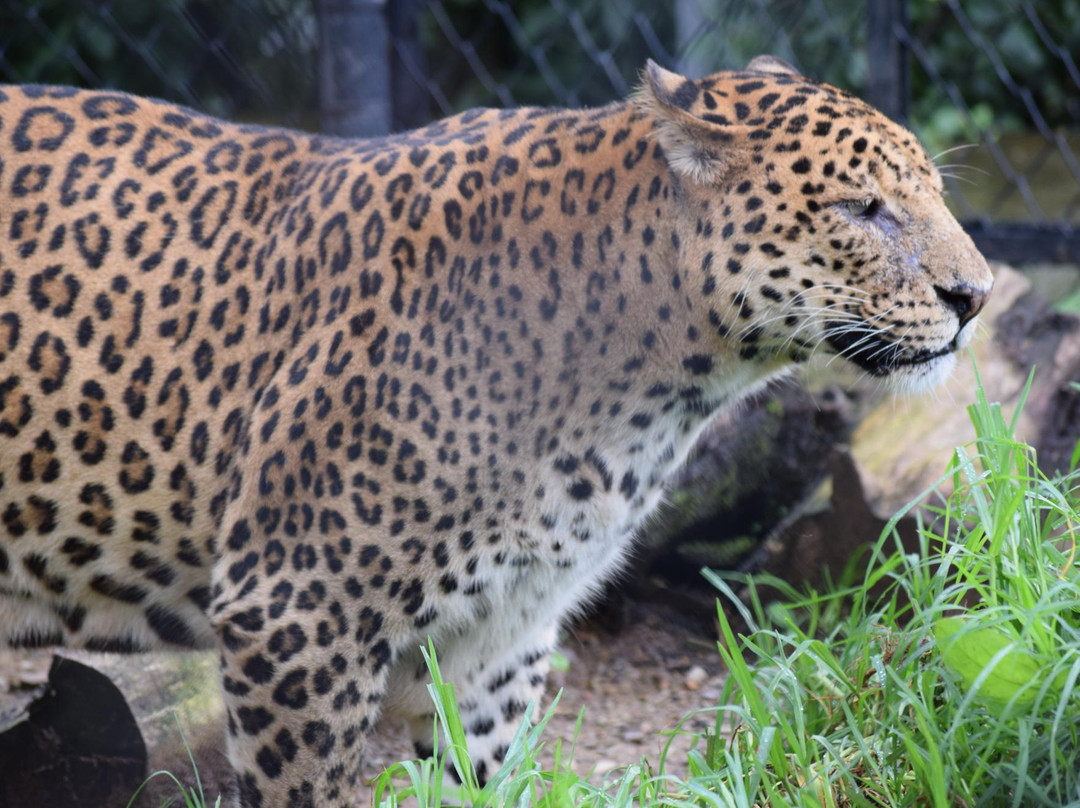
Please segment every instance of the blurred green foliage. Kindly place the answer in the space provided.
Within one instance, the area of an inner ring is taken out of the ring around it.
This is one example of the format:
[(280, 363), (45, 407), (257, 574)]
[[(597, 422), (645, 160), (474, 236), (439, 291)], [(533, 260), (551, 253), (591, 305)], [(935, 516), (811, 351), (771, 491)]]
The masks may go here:
[(428, 77), (441, 88), (449, 102), (443, 112), (501, 102), (508, 97), (520, 104), (597, 105), (619, 98), (633, 88), (647, 57), (697, 76), (718, 70), (740, 68), (759, 53), (773, 53), (793, 61), (809, 74), (846, 87), (859, 86), (865, 78), (864, 1), (836, 0), (823, 4), (794, 0), (757, 0), (751, 3), (728, 0), (681, 0), (663, 3), (652, 0), (519, 0), (509, 3), (496, 0), (429, 0), (419, 5), (427, 10), (421, 30), (427, 52), (432, 55)]
[(185, 103), (216, 115), (256, 120), (298, 122), (313, 105), (315, 22), (309, 3), (287, 0), (0, 0), (0, 79), (10, 82), (42, 83), (115, 88)]
[[(956, 142), (979, 142), (981, 132), (991, 131), (997, 136), (1035, 129), (1032, 110), (1036, 110), (1051, 129), (1080, 128), (1080, 78), (1074, 62), (1071, 76), (1065, 58), (1075, 60), (1080, 52), (1080, 0), (1040, 0), (1034, 3), (1017, 0), (965, 0), (959, 3), (942, 0), (908, 0), (912, 36), (926, 54), (926, 65), (918, 58), (913, 59), (911, 117), (933, 152)], [(956, 96), (963, 98), (966, 111), (953, 101)]]
[[(486, 104), (518, 103), (583, 105), (603, 103), (626, 93), (648, 56), (694, 75), (741, 66), (758, 53), (772, 53), (792, 61), (807, 74), (859, 93), (867, 81), (866, 14), (867, 0), (678, 0), (661, 4), (650, 0), (574, 0), (434, 0), (420, 4), (427, 9), (421, 30), (430, 59), (429, 76), (446, 98), (440, 113)], [(918, 51), (911, 58), (910, 120), (934, 153), (958, 142), (978, 142), (981, 133), (1008, 134), (1034, 128), (1033, 109), (1054, 129), (1080, 125), (1080, 74), (1070, 74), (1064, 57), (1080, 53), (1080, 0), (962, 0), (908, 0), (909, 29)]]
[[(867, 77), (866, 16), (866, 0), (514, 0), (387, 0), (410, 3), (419, 17), (431, 118), (476, 105), (533, 104), (596, 105), (627, 94), (648, 56), (690, 74), (739, 67), (758, 53), (773, 53), (792, 61), (808, 74), (860, 93)], [(318, 41), (312, 0), (0, 0), (0, 79), (111, 87), (174, 99), (220, 115), (296, 123), (311, 118), (318, 93), (313, 60)], [(1080, 76), (1069, 73), (1063, 56), (1080, 52), (1080, 0), (908, 0), (909, 25), (918, 48), (912, 60), (911, 120), (933, 147), (977, 139), (989, 127), (999, 134), (1032, 128), (1033, 108), (1053, 127), (1076, 127), (1080, 120)]]

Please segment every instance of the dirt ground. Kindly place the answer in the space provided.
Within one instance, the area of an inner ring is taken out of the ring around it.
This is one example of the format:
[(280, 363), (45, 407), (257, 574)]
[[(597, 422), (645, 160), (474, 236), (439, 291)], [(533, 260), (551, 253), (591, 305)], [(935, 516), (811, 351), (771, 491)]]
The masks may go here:
[[(644, 755), (655, 767), (661, 748), (675, 732), (667, 770), (685, 775), (686, 750), (691, 746), (692, 734), (712, 726), (723, 682), (722, 662), (716, 650), (714, 633), (700, 619), (707, 611), (696, 611), (692, 619), (669, 606), (625, 602), (620, 611), (621, 629), (613, 632), (589, 620), (569, 630), (559, 649), (569, 663), (567, 671), (553, 673), (549, 681), (548, 702), (561, 687), (563, 694), (548, 730), (547, 755), (552, 755), (557, 737), (570, 744), (580, 710), (586, 709), (574, 755), (574, 770), (582, 775), (594, 771), (594, 783), (620, 766), (639, 762)], [(51, 656), (49, 651), (0, 652), (0, 726), (33, 697), (34, 689), (44, 682)], [(194, 748), (204, 787), (210, 795), (228, 787), (228, 771), (223, 752), (223, 728), (218, 720), (188, 739)], [(404, 728), (385, 721), (377, 732), (365, 760), (367, 774), (374, 778), (387, 764), (413, 756)], [(190, 783), (187, 755), (178, 743), (150, 743), (150, 771), (165, 767)], [(96, 656), (85, 659), (114, 678), (109, 660)], [(139, 700), (128, 698), (141, 725), (145, 709)], [(371, 804), (370, 790), (365, 788), (356, 804)], [(158, 805), (155, 794), (139, 804)], [(705, 711), (692, 716), (680, 726), (679, 721), (697, 710)], [(153, 661), (140, 660), (136, 672)], [(162, 780), (161, 795), (170, 793)]]

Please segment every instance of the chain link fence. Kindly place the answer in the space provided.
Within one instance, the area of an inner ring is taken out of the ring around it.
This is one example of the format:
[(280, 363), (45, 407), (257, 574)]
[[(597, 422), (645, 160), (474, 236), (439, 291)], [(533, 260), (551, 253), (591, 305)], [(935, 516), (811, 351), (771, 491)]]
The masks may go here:
[(222, 117), (310, 128), (319, 127), (318, 108), (310, 102), (316, 83), (315, 58), (318, 40), (315, 15), (309, 3), (292, 0), (225, 0), (219, 3), (202, 0), (0, 0), (0, 80), (12, 83), (64, 84), (96, 88), (107, 87), (168, 99)]
[(671, 0), (226, 0), (0, 0), (0, 80), (106, 86), (173, 100), (222, 117), (364, 136), (413, 127), (472, 106), (598, 105), (631, 92), (646, 57), (693, 76), (743, 65), (757, 53), (772, 53), (791, 60), (807, 74), (852, 90), (913, 128), (947, 169), (951, 204), (988, 255), (1014, 261), (1080, 261), (1080, 75), (1074, 54), (1080, 53), (1080, 0)]

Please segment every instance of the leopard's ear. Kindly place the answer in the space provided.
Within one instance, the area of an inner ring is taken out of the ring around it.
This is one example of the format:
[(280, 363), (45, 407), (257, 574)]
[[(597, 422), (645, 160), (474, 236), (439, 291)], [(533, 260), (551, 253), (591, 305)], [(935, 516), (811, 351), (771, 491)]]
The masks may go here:
[(732, 162), (734, 133), (718, 123), (722, 116), (716, 115), (714, 121), (704, 120), (697, 111), (702, 95), (706, 92), (701, 83), (664, 69), (650, 59), (647, 63), (643, 82), (637, 96), (638, 103), (654, 118), (656, 125), (654, 133), (662, 148), (671, 169), (680, 175), (702, 184), (716, 183), (723, 178)]
[(667, 108), (678, 109), (684, 112), (689, 112), (699, 97), (701, 91), (699, 85), (693, 80), (667, 70), (655, 63), (652, 59), (647, 59), (645, 72), (646, 88), (658, 103)]
[(745, 70), (749, 71), (762, 72), (780, 76), (787, 76), (802, 77), (802, 73), (797, 68), (787, 61), (775, 56), (766, 54), (755, 56), (747, 65)]

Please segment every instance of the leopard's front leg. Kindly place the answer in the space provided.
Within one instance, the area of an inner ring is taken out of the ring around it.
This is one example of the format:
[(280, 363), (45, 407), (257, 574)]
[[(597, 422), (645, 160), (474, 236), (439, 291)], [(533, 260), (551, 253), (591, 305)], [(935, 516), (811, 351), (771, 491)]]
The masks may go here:
[[(439, 659), (444, 679), (453, 682), (469, 752), (480, 783), (485, 783), (501, 766), (509, 746), (531, 704), (534, 709), (528, 720), (534, 721), (538, 718), (549, 666), (549, 657), (557, 635), (557, 625), (535, 626), (507, 638), (505, 646), (499, 649), (492, 642), (491, 626), (482, 621), (476, 630), (447, 642)], [(410, 717), (409, 725), (414, 747), (418, 755), (426, 757), (433, 752), (433, 724), (430, 710)], [(420, 695), (417, 690), (412, 698), (419, 703)], [(446, 749), (444, 737), (439, 746)]]
[[(261, 495), (250, 474), (224, 513), (219, 554), (213, 576), (215, 597), (210, 609), (221, 658), (221, 677), (228, 719), (228, 754), (238, 779), (241, 804), (247, 808), (314, 808), (354, 806), (363, 749), (381, 711), (388, 675), (399, 647), (400, 621), (387, 611), (385, 594), (374, 584), (390, 561), (379, 552), (381, 535), (353, 531), (368, 541), (362, 544), (345, 532), (282, 530), (280, 525), (290, 506)], [(259, 468), (259, 456), (254, 452), (246, 461)], [(324, 508), (339, 504), (325, 499)]]
[[(227, 587), (212, 606), (221, 657), (221, 677), (228, 718), (228, 755), (238, 779), (241, 804), (247, 808), (353, 806), (363, 749), (380, 711), (393, 654), (391, 645), (381, 633), (382, 615), (363, 603), (344, 603), (318, 576), (276, 579), (259, 575), (260, 570), (278, 563), (272, 546), (256, 561), (248, 576)], [(229, 552), (222, 559), (227, 568), (245, 562)], [(297, 619), (317, 608), (322, 616), (304, 623)], [(275, 604), (289, 605), (300, 613), (275, 612)]]

